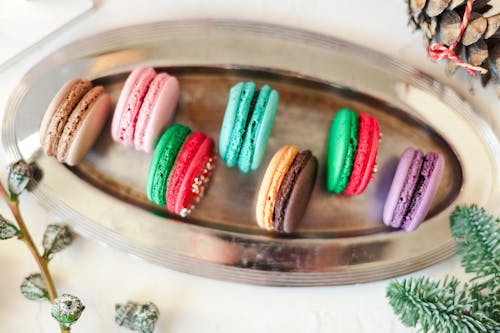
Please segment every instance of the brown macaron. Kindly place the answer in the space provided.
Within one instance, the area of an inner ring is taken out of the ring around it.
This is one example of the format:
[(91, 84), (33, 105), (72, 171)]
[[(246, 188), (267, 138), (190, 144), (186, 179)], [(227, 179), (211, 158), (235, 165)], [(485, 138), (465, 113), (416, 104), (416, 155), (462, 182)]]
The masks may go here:
[(275, 154), (269, 164), (260, 187), (258, 196), (256, 212), (257, 222), (260, 227), (268, 230), (283, 233), (289, 233), (294, 231), (302, 219), (308, 204), (315, 182), (317, 171), (318, 162), (309, 150), (300, 152), (298, 148), (294, 146), (284, 146)]
[(76, 78), (69, 81), (61, 88), (52, 100), (49, 105), (42, 120), (40, 127), (40, 142), (45, 153), (49, 156), (55, 156), (59, 162), (74, 165), (80, 161), (91, 147), (99, 135), (106, 121), (110, 108), (111, 102), (109, 97), (102, 86), (93, 87), (90, 81)]

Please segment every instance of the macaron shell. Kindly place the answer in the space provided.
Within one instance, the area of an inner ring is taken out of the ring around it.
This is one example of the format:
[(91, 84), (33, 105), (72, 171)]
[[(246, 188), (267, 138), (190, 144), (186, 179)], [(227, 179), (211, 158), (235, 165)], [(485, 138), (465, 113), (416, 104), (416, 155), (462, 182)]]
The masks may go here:
[(419, 150), (415, 150), (414, 153), (413, 159), (409, 167), (404, 183), (394, 210), (393, 216), (391, 221), (390, 226), (394, 228), (399, 228), (401, 225), (407, 213), (414, 196), (418, 182), (420, 181), (421, 170), (424, 159), (423, 153)]
[(327, 153), (327, 190), (338, 194), (343, 192), (347, 185), (351, 172), (356, 150), (358, 133), (358, 121), (357, 116), (353, 111), (346, 109), (341, 109), (335, 116), (330, 130)]
[(271, 160), (268, 165), (263, 178), (260, 185), (258, 194), (257, 198), (256, 211), (256, 216), (257, 224), (262, 228), (268, 230), (272, 230), (272, 223), (269, 228), (269, 224), (264, 222), (264, 212), (268, 196), (269, 189), (271, 185), (274, 173), (288, 146), (284, 146), (274, 154)]
[(188, 174), (188, 171), (195, 156), (207, 136), (200, 132), (196, 132), (188, 136), (178, 155), (173, 168), (168, 178), (166, 196), (166, 201), (168, 210), (175, 213), (180, 214), (180, 210), (176, 210), (178, 194), (184, 190), (182, 187), (185, 178)]
[(43, 143), (42, 145), (43, 149), (48, 156), (52, 156), (56, 154), (59, 141), (68, 120), (75, 107), (86, 93), (91, 89), (92, 85), (90, 81), (79, 80), (70, 88), (53, 114), (50, 121), (45, 134)]
[(359, 114), (359, 120), (358, 143), (352, 170), (349, 181), (343, 194), (352, 195), (356, 195), (360, 194), (364, 191), (372, 177), (374, 171), (378, 149), (378, 144), (380, 137), (380, 130), (378, 122), (375, 118), (367, 114)]
[[(262, 184), (267, 183), (267, 193), (261, 193), (259, 190), (259, 198), (257, 208), (261, 215), (261, 223), (258, 225), (263, 225), (266, 230), (273, 230), (273, 216), (275, 203), (279, 192), (280, 187), (285, 176), (299, 151), (298, 147), (292, 146), (284, 146), (274, 156), (267, 170)], [(269, 177), (266, 177), (268, 172), (270, 173)]]
[(153, 80), (145, 97), (140, 110), (135, 129), (134, 140), (135, 149), (150, 153), (153, 149), (155, 144), (160, 134), (169, 124), (174, 116), (179, 97), (179, 83), (176, 78), (165, 73), (159, 73)]
[(277, 91), (273, 89), (269, 95), (264, 115), (259, 125), (259, 127), (255, 137), (254, 151), (252, 159), (251, 170), (256, 170), (259, 168), (263, 161), (274, 122), (278, 107), (279, 99), (279, 95)]
[(353, 194), (361, 194), (367, 187), (369, 182), (373, 179), (373, 175), (375, 171), (377, 161), (378, 149), (379, 144), (381, 136), (380, 131), (380, 126), (376, 118), (370, 116), (370, 120), (372, 124), (371, 137), (369, 135), (369, 141), (371, 138), (370, 152), (368, 156), (368, 160), (366, 164), (362, 178), (358, 188)]
[(304, 168), (307, 164), (312, 155), (311, 151), (307, 150), (298, 153), (295, 157), (282, 182), (275, 202), (273, 214), (273, 229), (279, 232), (283, 232), (283, 224), (285, 215), (292, 190), (300, 174)]
[(173, 167), (178, 154), (187, 137), (191, 131), (188, 127), (178, 124), (174, 124), (166, 130), (160, 139), (154, 151), (148, 172), (146, 191), (149, 200), (159, 205), (163, 206), (166, 204), (165, 197), (168, 177)]
[(247, 119), (249, 115), (252, 102), (255, 92), (255, 82), (246, 82), (244, 84), (242, 93), (240, 97), (240, 100), (234, 121), (225, 157), (225, 162), (228, 167), (232, 167), (237, 164), (241, 146), (243, 142), (243, 138), (246, 128)]
[(264, 212), (268, 194), (271, 183), (273, 178), (274, 172), (282, 156), (284, 148), (286, 147), (282, 147), (279, 151), (275, 153), (268, 165), (263, 178), (260, 185), (258, 194), (257, 198), (256, 211), (256, 217), (257, 223), (259, 227), (268, 230), (273, 230), (268, 228), (268, 224), (264, 220)]
[(301, 221), (303, 217), (310, 199), (315, 183), (317, 172), (318, 161), (313, 155), (311, 157), (299, 175), (292, 190), (285, 213), (285, 215), (282, 228), (285, 233), (289, 233), (294, 232), (296, 228)]
[(243, 90), (244, 82), (240, 82), (235, 85), (231, 87), (227, 105), (223, 120), (219, 138), (219, 154), (223, 161), (226, 162), (225, 158), (229, 144), (233, 127), (241, 96)]
[(81, 111), (85, 112), (79, 120), (75, 120), (76, 130), (73, 134), (69, 133), (63, 133), (62, 140), (68, 140), (69, 146), (65, 154), (62, 148), (59, 154), (60, 141), (58, 149), (58, 159), (63, 162), (71, 166), (75, 165), (80, 162), (99, 136), (103, 127), (106, 122), (111, 106), (111, 102), (110, 98), (101, 87), (96, 87), (92, 89), (98, 93), (97, 97), (89, 104), (86, 112), (80, 108), (85, 106), (85, 97), (88, 96), (92, 98), (92, 90), (85, 96), (75, 109), (69, 120), (65, 130), (71, 127), (74, 120)]
[(350, 110), (342, 109), (334, 117), (330, 130), (328, 139), (327, 156), (327, 190), (333, 192), (337, 185), (343, 167), (348, 146), (348, 140), (350, 136), (350, 125), (352, 116)]
[(358, 138), (359, 124), (357, 116), (352, 119), (350, 133), (350, 137), (348, 142), (348, 146), (347, 153), (345, 157), (344, 165), (337, 186), (334, 190), (335, 193), (344, 193), (346, 187), (349, 181), (352, 170), (357, 149), (357, 142)]
[[(117, 132), (114, 131), (113, 138), (122, 143), (129, 146), (133, 146), (133, 141), (137, 119), (139, 114), (140, 108), (142, 104), (150, 85), (156, 74), (153, 68), (148, 67), (146, 68), (141, 68), (134, 72), (135, 81), (132, 85), (130, 90), (126, 96), (126, 100), (123, 107), (121, 109), (119, 122), (116, 126), (112, 126), (113, 130), (117, 129)], [(122, 93), (127, 93), (126, 91), (122, 91)], [(119, 99), (120, 106), (122, 102)]]
[(50, 102), (42, 119), (39, 132), (40, 143), (43, 145), (44, 139), (50, 122), (54, 114), (66, 95), (68, 95), (69, 91), (76, 83), (80, 81), (77, 77), (66, 82), (59, 90)]
[(120, 142), (120, 125), (122, 116), (125, 111), (128, 98), (141, 73), (145, 70), (145, 66), (136, 68), (129, 74), (121, 91), (114, 112), (111, 127), (111, 135), (114, 141)]
[(256, 137), (261, 127), (267, 104), (271, 90), (269, 86), (265, 84), (259, 91), (259, 93), (255, 103), (251, 118), (246, 127), (243, 141), (238, 159), (238, 166), (241, 171), (245, 173), (249, 172), (251, 168), (253, 160), (256, 142)]
[[(401, 194), (407, 182), (408, 175), (410, 171), (411, 166), (414, 161), (417, 150), (411, 148), (407, 148), (400, 157), (393, 180), (386, 199), (383, 211), (383, 221), (387, 226), (391, 226), (396, 208), (400, 199)], [(420, 157), (422, 154), (420, 151)]]
[(431, 206), (433, 200), (438, 190), (444, 171), (444, 157), (438, 153), (428, 153), (426, 156), (422, 166), (421, 175), (424, 179), (415, 190), (414, 196), (414, 205), (407, 214), (401, 228), (408, 231), (414, 231), (424, 220)]
[(195, 203), (203, 197), (205, 189), (210, 179), (212, 170), (214, 167), (214, 143), (212, 139), (203, 134), (204, 138), (196, 153), (192, 159), (185, 174), (181, 185), (178, 191), (175, 201), (175, 213), (184, 217), (189, 214), (194, 207)]

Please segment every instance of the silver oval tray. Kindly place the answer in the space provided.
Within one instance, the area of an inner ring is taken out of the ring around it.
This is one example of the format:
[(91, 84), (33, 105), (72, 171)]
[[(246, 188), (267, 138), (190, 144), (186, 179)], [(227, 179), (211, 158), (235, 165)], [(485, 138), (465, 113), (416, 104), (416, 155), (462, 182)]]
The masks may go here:
[[(12, 94), (3, 118), (2, 134), (3, 144), (9, 159), (36, 159), (45, 175), (33, 194), (46, 206), (60, 214), (82, 234), (135, 255), (180, 271), (226, 280), (265, 285), (303, 286), (347, 284), (384, 279), (424, 268), (452, 255), (454, 250), (448, 224), (449, 213), (457, 204), (473, 202), (490, 209), (500, 200), (500, 146), (492, 130), (470, 107), (451, 90), (422, 73), (374, 51), (332, 37), (290, 28), (254, 22), (219, 20), (196, 20), (163, 22), (129, 27), (102, 33), (68, 45), (45, 58), (27, 73)], [(151, 65), (179, 76), (182, 89), (176, 121), (206, 132), (217, 140), (229, 88), (237, 81), (251, 79), (260, 84), (266, 81), (280, 92), (281, 101), (264, 163), (256, 173), (243, 175), (219, 162), (205, 198), (189, 218), (182, 220), (149, 203), (143, 193), (150, 156), (130, 150), (111, 141), (107, 127), (85, 160), (75, 168), (69, 168), (39, 153), (38, 129), (45, 107), (62, 83), (71, 77), (86, 77), (104, 85), (115, 102), (129, 70), (138, 65)], [(254, 218), (254, 208), (259, 182), (273, 153), (286, 143), (310, 149), (320, 160), (319, 174), (310, 205), (297, 233), (289, 236), (274, 235), (258, 230)], [(329, 126), (336, 111), (343, 106), (375, 115), (379, 120), (383, 134), (378, 161), (379, 171), (363, 196), (347, 198), (326, 193), (324, 186), (324, 154)], [(381, 221), (381, 211), (398, 156), (409, 145), (444, 153), (446, 161), (444, 178), (427, 220), (417, 231), (410, 233), (388, 230)]]

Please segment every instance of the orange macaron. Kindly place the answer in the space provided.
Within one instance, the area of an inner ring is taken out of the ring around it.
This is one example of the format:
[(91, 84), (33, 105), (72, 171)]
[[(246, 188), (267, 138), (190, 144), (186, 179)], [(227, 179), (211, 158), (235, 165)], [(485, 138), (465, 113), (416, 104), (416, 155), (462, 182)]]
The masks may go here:
[(288, 233), (293, 232), (302, 219), (313, 189), (317, 172), (317, 160), (310, 151), (306, 150), (301, 152), (297, 146), (285, 146), (276, 152), (267, 168), (259, 190), (256, 208), (256, 216), (257, 224), (262, 228), (271, 231)]

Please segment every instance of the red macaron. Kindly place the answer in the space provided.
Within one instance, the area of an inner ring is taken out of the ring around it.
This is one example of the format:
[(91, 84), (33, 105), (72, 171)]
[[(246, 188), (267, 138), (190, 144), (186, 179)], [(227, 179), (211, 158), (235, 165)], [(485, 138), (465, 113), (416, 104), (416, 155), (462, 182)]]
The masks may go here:
[(168, 185), (166, 193), (166, 201), (168, 210), (181, 215), (187, 215), (192, 209), (193, 204), (202, 196), (207, 181), (208, 183), (210, 171), (213, 167), (213, 158), (214, 144), (212, 139), (202, 132), (196, 132), (188, 136), (177, 158), (168, 180)]
[(344, 193), (348, 195), (357, 195), (363, 192), (372, 178), (375, 170), (377, 153), (380, 136), (380, 130), (378, 121), (373, 117), (367, 114), (359, 114), (359, 123), (358, 144), (350, 178)]

